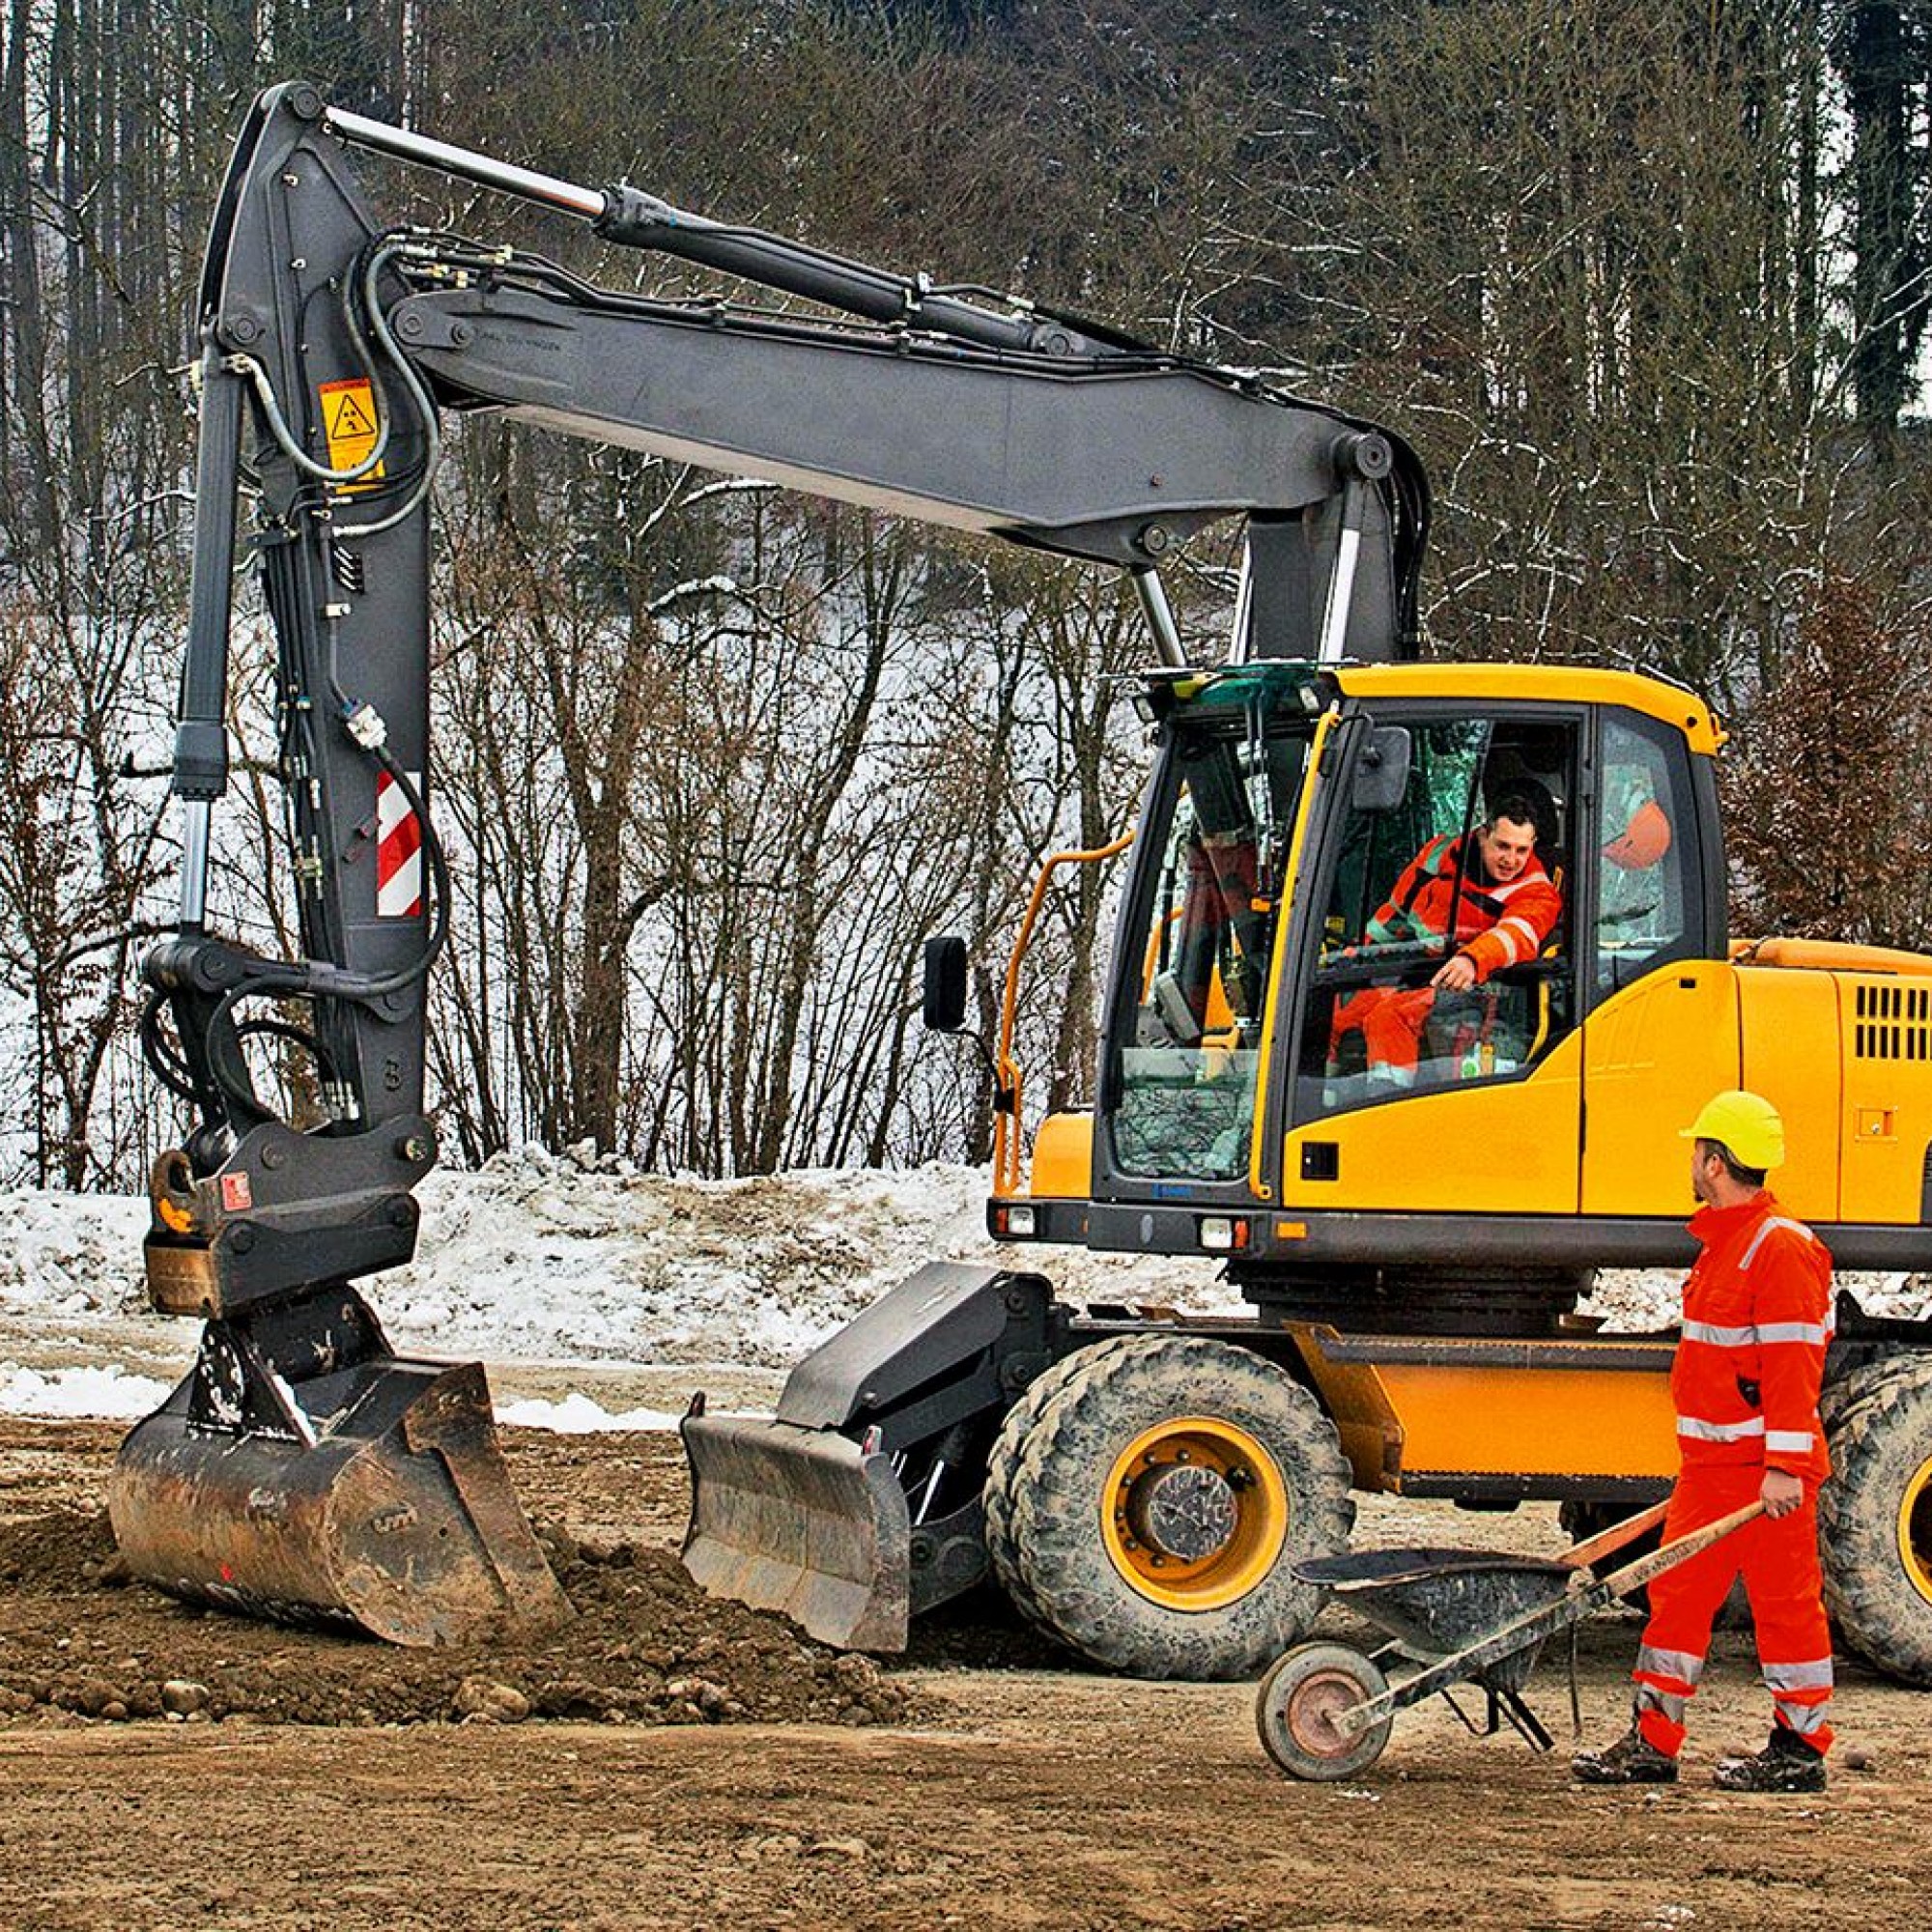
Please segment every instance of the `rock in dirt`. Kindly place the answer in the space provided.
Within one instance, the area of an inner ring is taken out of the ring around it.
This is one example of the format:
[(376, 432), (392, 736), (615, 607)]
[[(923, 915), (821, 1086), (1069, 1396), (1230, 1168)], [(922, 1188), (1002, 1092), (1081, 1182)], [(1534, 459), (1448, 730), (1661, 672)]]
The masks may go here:
[(515, 1687), (475, 1677), (465, 1678), (456, 1695), (454, 1709), (460, 1718), (492, 1722), (513, 1723), (522, 1721), (529, 1716), (531, 1707), (528, 1697)]

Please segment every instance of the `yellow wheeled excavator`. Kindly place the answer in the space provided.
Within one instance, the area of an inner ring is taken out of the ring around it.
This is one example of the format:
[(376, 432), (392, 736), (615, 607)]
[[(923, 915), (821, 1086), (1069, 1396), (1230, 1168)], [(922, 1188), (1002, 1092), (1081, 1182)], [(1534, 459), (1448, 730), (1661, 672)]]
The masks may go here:
[[(422, 982), (448, 931), (427, 748), (427, 513), (443, 412), (484, 410), (1129, 572), (1151, 630), (1139, 701), (1156, 753), (1137, 830), (1090, 861), (1128, 853), (1092, 1110), (1047, 1117), (1027, 1148), (1010, 1024), (1026, 932), (1008, 970), (991, 1234), (1015, 1249), (1008, 1266), (928, 1263), (797, 1367), (769, 1421), (691, 1413), (689, 1568), (710, 1589), (788, 1612), (830, 1642), (897, 1648), (913, 1616), (991, 1577), (1055, 1636), (1118, 1669), (1201, 1678), (1251, 1673), (1301, 1633), (1320, 1605), (1293, 1566), (1347, 1541), (1354, 1489), (1602, 1510), (1657, 1492), (1674, 1465), (1665, 1338), (1602, 1338), (1571, 1314), (1597, 1267), (1687, 1260), (1681, 1125), (1714, 1090), (1748, 1084), (1784, 1108), (1795, 1150), (1779, 1192), (1849, 1266), (1913, 1268), (1932, 1261), (1932, 958), (1727, 934), (1710, 711), (1672, 684), (1606, 670), (1418, 663), (1415, 609), (1429, 496), (1416, 455), (1391, 432), (1041, 305), (933, 285), (677, 210), (630, 185), (587, 189), (343, 112), (296, 83), (254, 104), (217, 209), (200, 301), (201, 439), (190, 623), (173, 781), (186, 808), (181, 926), (148, 959), (150, 1058), (198, 1124), (156, 1168), (146, 1266), (156, 1307), (206, 1322), (195, 1369), (118, 1456), (110, 1507), (135, 1573), (230, 1608), (344, 1619), (410, 1643), (568, 1615), (501, 1468), (482, 1370), (398, 1359), (355, 1283), (410, 1258), (436, 1129), (423, 1111)], [(1841, 1296), (1828, 1392), (1839, 1475), (1826, 1496), (1829, 1576), (1842, 1633), (1890, 1671), (1932, 1682), (1932, 1324), (1872, 1320)], [(207, 927), (209, 818), (225, 786), (230, 590), (244, 472), (255, 492), (249, 530), (274, 626), (303, 959), (271, 960)], [(600, 289), (527, 250), (384, 223), (357, 185), (354, 155), (383, 153), (584, 219), (611, 244), (658, 249), (815, 305), (786, 313)], [(1464, 992), (1424, 993), (1445, 945), (1387, 916), (1406, 866), (1504, 817), (1522, 828), (1563, 911), (1518, 962)], [(1027, 1249), (1055, 1244), (1219, 1260), (1254, 1313), (1238, 1320), (1062, 1302)], [(1156, 571), (1197, 530), (1245, 519), (1244, 580), (1226, 663), (1186, 664)], [(298, 1132), (260, 1094), (249, 1044), (262, 1032), (311, 1056), (328, 1119)], [(928, 1021), (962, 1028), (964, 948), (935, 940), (925, 962)], [(1396, 1062), (1367, 1050), (1364, 1009), (1406, 1001), (1412, 1044)]]

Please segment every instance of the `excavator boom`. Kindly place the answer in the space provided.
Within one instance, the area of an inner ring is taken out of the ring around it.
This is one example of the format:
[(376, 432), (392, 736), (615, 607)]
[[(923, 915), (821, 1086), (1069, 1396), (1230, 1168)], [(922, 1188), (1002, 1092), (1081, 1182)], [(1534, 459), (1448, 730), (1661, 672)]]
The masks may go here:
[[(190, 610), (172, 781), (185, 812), (180, 925), (146, 960), (148, 1058), (196, 1124), (155, 1167), (146, 1268), (154, 1306), (208, 1323), (190, 1377), (123, 1446), (111, 1492), (115, 1531), (133, 1570), (184, 1594), (273, 1614), (343, 1617), (403, 1642), (453, 1639), (503, 1619), (534, 1626), (567, 1613), (503, 1472), (482, 1372), (397, 1358), (355, 1283), (412, 1258), (420, 1218), (412, 1190), (439, 1153), (424, 1096), (424, 982), (450, 936), (448, 882), (431, 810), (428, 516), (446, 415), (479, 411), (1129, 571), (1165, 661), (1183, 656), (1156, 567), (1208, 523), (1246, 517), (1245, 654), (1384, 660), (1412, 656), (1429, 495), (1420, 465), (1398, 437), (1264, 384), (1028, 302), (943, 287), (683, 212), (633, 186), (582, 187), (336, 109), (299, 82), (268, 91), (249, 111), (217, 206), (200, 292), (201, 412)], [(276, 635), (278, 715), (301, 957), (270, 958), (213, 930), (207, 914), (213, 813), (227, 787), (231, 582), (242, 545), (261, 577)], [(693, 1542), (747, 1554), (785, 1543), (769, 1601), (872, 1562), (795, 1526), (859, 1520), (885, 1492), (874, 1451), (834, 1433), (788, 1456), (712, 1420), (687, 1428), (700, 1493)], [(813, 308), (781, 313), (721, 297), (670, 301), (600, 287), (527, 250), (384, 221), (362, 191), (354, 153), (373, 152), (549, 207), (616, 245), (656, 250)], [(321, 1118), (292, 1122), (259, 1075), (261, 1039), (308, 1057)], [(962, 1289), (970, 1326), (1006, 1307), (980, 1281)], [(763, 1474), (706, 1484), (706, 1454)], [(861, 1604), (826, 1615), (859, 1631)]]

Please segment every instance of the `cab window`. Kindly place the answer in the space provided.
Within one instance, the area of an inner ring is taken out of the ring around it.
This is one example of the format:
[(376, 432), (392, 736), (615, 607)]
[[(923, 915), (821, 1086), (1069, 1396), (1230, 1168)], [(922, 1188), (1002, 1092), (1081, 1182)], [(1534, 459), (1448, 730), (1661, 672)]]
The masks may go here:
[(1173, 801), (1137, 920), (1138, 987), (1123, 1029), (1117, 1035), (1119, 1100), (1113, 1115), (1114, 1155), (1123, 1174), (1231, 1180), (1248, 1173), (1267, 986), (1274, 947), (1278, 899), (1314, 725), (1304, 711), (1272, 700), (1178, 724), (1167, 765)]
[(1594, 919), (1597, 993), (1606, 997), (1666, 961), (1695, 952), (1702, 937), (1690, 931), (1696, 842), (1686, 832), (1695, 824), (1681, 736), (1665, 724), (1634, 713), (1617, 713), (1605, 718), (1602, 740), (1604, 835)]
[(1566, 901), (1572, 859), (1568, 847), (1577, 768), (1578, 727), (1575, 722), (1462, 714), (1410, 721), (1408, 781), (1399, 801), (1347, 809), (1336, 843), (1314, 972), (1297, 1042), (1295, 1118), (1303, 1120), (1432, 1088), (1519, 1076), (1574, 1025), (1575, 996)]

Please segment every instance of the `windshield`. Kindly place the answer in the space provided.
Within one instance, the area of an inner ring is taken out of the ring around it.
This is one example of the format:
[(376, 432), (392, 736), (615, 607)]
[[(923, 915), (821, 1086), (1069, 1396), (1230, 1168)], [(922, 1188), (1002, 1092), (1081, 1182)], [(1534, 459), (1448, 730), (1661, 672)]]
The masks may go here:
[(1160, 769), (1170, 802), (1150, 867), (1146, 860), (1127, 945), (1137, 972), (1132, 1010), (1114, 1035), (1120, 1059), (1114, 1151), (1123, 1174), (1228, 1180), (1248, 1173), (1265, 1000), (1280, 898), (1314, 722), (1298, 701), (1303, 679), (1286, 679), (1277, 666), (1272, 675), (1233, 673), (1173, 716), (1170, 754)]

